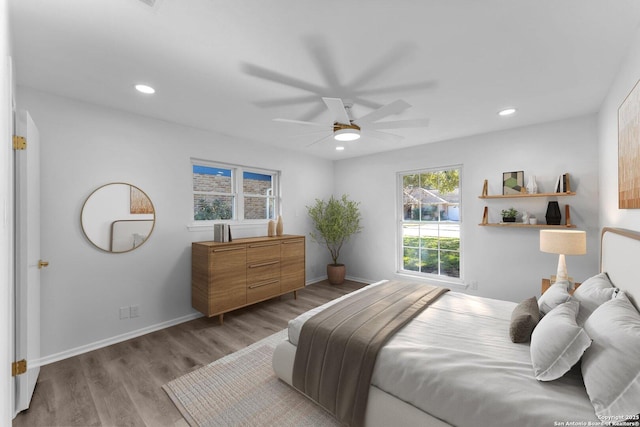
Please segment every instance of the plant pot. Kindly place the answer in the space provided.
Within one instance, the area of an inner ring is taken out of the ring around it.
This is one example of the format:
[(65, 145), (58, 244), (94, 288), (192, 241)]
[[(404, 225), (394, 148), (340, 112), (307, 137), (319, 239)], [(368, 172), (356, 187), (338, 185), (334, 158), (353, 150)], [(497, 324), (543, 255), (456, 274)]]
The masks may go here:
[(346, 274), (346, 268), (344, 264), (327, 264), (327, 274), (329, 283), (333, 285), (340, 285), (344, 282)]
[(503, 217), (503, 222), (515, 222), (516, 218), (514, 217)]

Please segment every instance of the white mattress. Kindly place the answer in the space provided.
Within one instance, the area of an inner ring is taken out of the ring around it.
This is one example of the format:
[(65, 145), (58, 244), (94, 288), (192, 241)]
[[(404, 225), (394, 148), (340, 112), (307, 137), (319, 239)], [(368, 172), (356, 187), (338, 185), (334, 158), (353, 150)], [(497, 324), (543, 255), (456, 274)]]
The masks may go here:
[[(373, 375), (372, 385), (450, 424), (458, 426), (553, 426), (555, 422), (580, 421), (598, 421), (585, 390), (579, 371), (575, 369), (557, 381), (539, 382), (534, 378), (528, 344), (514, 344), (510, 340), (508, 331), (511, 313), (516, 303), (487, 299), (449, 291), (392, 337), (379, 353)], [(296, 345), (303, 322), (333, 302), (310, 311), (291, 321), (289, 325), (289, 340)]]

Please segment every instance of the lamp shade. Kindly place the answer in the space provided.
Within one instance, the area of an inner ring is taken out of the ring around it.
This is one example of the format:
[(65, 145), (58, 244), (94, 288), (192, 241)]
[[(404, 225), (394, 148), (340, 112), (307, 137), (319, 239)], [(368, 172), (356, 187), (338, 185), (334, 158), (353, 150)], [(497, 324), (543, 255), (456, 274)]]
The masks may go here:
[(579, 255), (586, 254), (586, 231), (568, 230), (540, 230), (540, 251), (550, 253), (569, 255)]

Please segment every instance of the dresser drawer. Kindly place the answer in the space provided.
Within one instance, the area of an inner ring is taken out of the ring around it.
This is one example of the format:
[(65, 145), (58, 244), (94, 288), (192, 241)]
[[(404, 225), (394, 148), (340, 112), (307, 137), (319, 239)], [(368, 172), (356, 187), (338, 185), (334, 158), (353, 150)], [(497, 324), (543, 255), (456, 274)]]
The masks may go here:
[(281, 245), (279, 241), (268, 241), (270, 242), (253, 243), (247, 245), (247, 264), (257, 263), (270, 260), (276, 260), (280, 258), (280, 247)]
[(246, 274), (247, 285), (251, 285), (260, 282), (271, 279), (276, 279), (280, 277), (280, 262), (279, 258), (274, 260), (247, 263)]
[(277, 277), (273, 279), (269, 279), (259, 282), (247, 285), (247, 303), (257, 302), (258, 301), (267, 299), (279, 294), (280, 290), (280, 281)]

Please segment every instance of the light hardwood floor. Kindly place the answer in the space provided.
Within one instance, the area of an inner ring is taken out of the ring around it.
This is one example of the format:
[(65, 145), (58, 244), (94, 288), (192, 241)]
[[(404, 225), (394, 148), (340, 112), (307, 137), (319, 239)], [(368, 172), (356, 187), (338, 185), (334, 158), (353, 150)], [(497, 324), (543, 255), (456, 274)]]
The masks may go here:
[(226, 314), (224, 325), (219, 325), (217, 318), (200, 318), (42, 367), (30, 409), (19, 414), (13, 421), (13, 427), (62, 426), (186, 426), (185, 422), (161, 386), (173, 379), (229, 354), (285, 328), (289, 320), (310, 309), (364, 286), (360, 283), (348, 281), (337, 287), (324, 281), (308, 286), (299, 292), (296, 300), (289, 294)]

